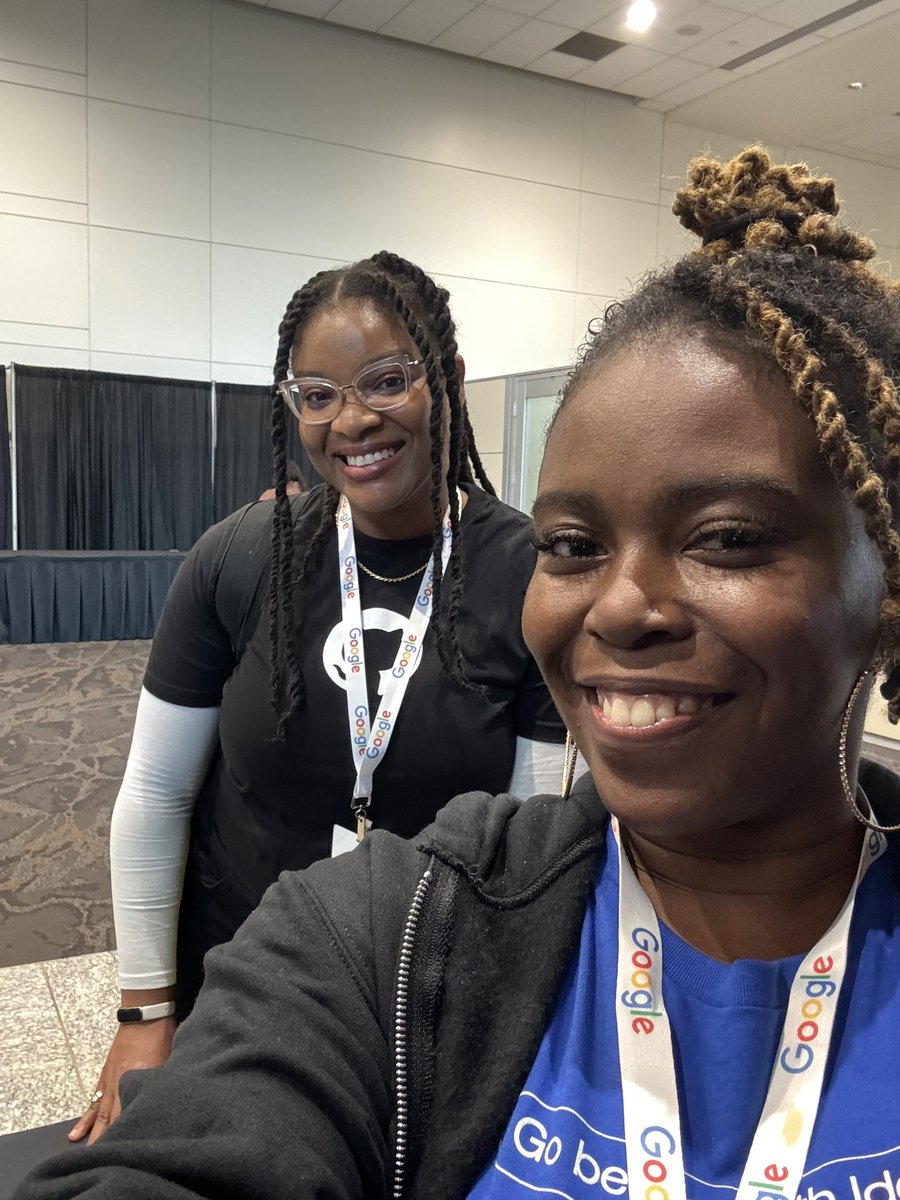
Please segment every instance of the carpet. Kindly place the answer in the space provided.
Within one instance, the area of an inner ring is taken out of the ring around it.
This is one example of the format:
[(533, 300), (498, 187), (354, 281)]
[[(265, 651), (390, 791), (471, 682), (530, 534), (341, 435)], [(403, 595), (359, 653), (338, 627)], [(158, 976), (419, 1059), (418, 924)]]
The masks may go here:
[(115, 947), (108, 873), (108, 840), (110, 815), (124, 769), (139, 691), (150, 643), (145, 641), (0, 645), (0, 968), (110, 949)]

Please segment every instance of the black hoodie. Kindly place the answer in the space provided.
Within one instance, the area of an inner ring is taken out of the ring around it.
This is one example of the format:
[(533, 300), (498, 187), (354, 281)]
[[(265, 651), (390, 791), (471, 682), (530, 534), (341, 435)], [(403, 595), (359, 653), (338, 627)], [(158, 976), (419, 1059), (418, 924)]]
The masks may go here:
[[(604, 851), (606, 815), (590, 779), (584, 779), (567, 800), (539, 796), (526, 802), (471, 793), (452, 802), (414, 843), (376, 831), (353, 853), (280, 878), (230, 944), (210, 952), (207, 979), (194, 1013), (179, 1030), (170, 1060), (158, 1070), (132, 1073), (122, 1082), (123, 1116), (94, 1147), (74, 1149), (44, 1165), (16, 1194), (16, 1200), (61, 1200), (78, 1196), (135, 1200), (295, 1200), (464, 1199), (499, 1144), (554, 1008), (565, 970), (578, 945), (584, 909)], [(879, 767), (867, 766), (860, 779), (883, 822), (900, 823), (900, 779)]]

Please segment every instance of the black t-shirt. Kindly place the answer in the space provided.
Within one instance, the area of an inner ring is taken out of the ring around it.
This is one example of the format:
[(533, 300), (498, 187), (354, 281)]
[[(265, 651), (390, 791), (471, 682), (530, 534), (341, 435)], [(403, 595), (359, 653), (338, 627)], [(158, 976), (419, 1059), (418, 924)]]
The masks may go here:
[[(220, 707), (220, 748), (201, 794), (194, 825), (194, 840), (207, 860), (254, 904), (281, 869), (298, 869), (330, 854), (333, 825), (355, 828), (350, 802), (355, 779), (346, 708), (336, 534), (333, 525), (325, 541), (320, 568), (306, 584), (303, 600), (303, 635), (297, 648), (306, 685), (306, 703), (287, 723), (285, 739), (277, 739), (270, 699), (269, 639), (266, 603), (237, 665), (229, 636), (215, 612), (215, 570), (235, 517), (209, 529), (189, 553), (171, 588), (152, 647), (144, 684), (154, 696), (176, 705)], [(460, 520), (464, 588), (456, 628), (466, 674), (485, 694), (462, 690), (441, 669), (430, 627), (419, 663), (410, 680), (388, 751), (375, 773), (370, 814), (375, 825), (409, 837), (420, 831), (453, 796), (472, 789), (501, 793), (510, 781), (517, 737), (561, 743), (566, 733), (520, 632), (522, 603), (535, 560), (528, 518), (472, 486)], [(382, 673), (390, 669), (421, 580), (421, 572), (405, 583), (382, 583), (360, 572), (370, 709), (375, 713)], [(385, 542), (356, 533), (357, 557), (378, 575), (397, 576), (424, 566), (430, 555), (431, 537)], [(320, 518), (322, 491), (316, 488), (303, 502), (295, 527), (295, 563)]]

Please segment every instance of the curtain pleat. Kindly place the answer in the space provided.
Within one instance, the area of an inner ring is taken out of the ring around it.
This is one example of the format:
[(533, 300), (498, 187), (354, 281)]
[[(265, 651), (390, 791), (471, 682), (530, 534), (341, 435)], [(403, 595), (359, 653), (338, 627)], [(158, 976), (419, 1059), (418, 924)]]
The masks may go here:
[(0, 365), (0, 549), (10, 549), (12, 544), (12, 506), (11, 483), (11, 466), (5, 366)]
[[(271, 396), (270, 389), (260, 386), (225, 384), (216, 383), (216, 430), (214, 502), (214, 520), (218, 521), (258, 496), (272, 485)], [(296, 419), (288, 415), (288, 456), (299, 465), (309, 486), (319, 483), (322, 479), (313, 468), (299, 438)]]
[(82, 371), (16, 367), (16, 408), (19, 545), (21, 549), (80, 550), (186, 550), (212, 521), (213, 505), (211, 482), (212, 437), (209, 383)]

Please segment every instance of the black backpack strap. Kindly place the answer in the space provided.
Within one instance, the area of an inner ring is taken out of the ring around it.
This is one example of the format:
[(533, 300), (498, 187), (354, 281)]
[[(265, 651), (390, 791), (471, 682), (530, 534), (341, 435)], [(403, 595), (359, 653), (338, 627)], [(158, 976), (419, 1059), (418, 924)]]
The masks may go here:
[[(260, 608), (263, 583), (268, 579), (271, 554), (271, 528), (273, 505), (272, 501), (255, 501), (245, 506), (234, 515), (234, 524), (223, 546), (213, 578), (216, 612), (223, 627), (229, 632), (237, 665), (256, 626)], [(295, 525), (311, 494), (307, 492), (290, 498), (292, 520)]]

